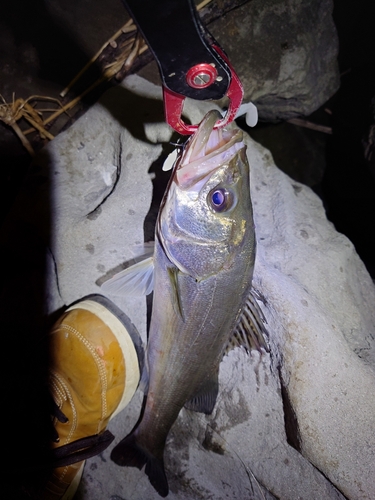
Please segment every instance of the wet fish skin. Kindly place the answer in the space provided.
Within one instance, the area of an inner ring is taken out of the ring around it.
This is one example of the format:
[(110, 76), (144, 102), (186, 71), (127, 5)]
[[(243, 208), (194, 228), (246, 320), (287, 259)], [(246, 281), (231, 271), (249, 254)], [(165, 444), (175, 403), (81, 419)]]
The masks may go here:
[[(158, 217), (155, 239), (154, 261), (154, 292), (152, 314), (147, 352), (149, 384), (147, 398), (141, 419), (135, 429), (114, 448), (110, 457), (118, 464), (141, 468), (146, 465), (145, 471), (157, 492), (164, 497), (168, 494), (168, 484), (164, 469), (163, 456), (168, 433), (183, 406), (209, 414), (213, 410), (218, 390), (218, 370), (231, 334), (235, 330), (251, 288), (256, 246), (249, 185), (249, 167), (240, 131), (228, 132), (224, 139), (211, 129), (218, 118), (214, 112), (205, 118), (195, 137), (190, 140), (179, 164), (174, 171)], [(189, 171), (189, 166), (207, 162), (207, 168)], [(208, 145), (204, 154), (199, 153), (201, 142)], [(218, 206), (223, 194), (227, 198), (223, 208)], [(225, 143), (234, 142), (228, 149), (230, 158), (226, 154)], [(215, 153), (220, 147), (225, 150), (215, 158)], [(199, 151), (196, 159), (194, 155), (194, 148)], [(211, 155), (213, 165), (206, 159)], [(219, 144), (215, 151), (215, 139)]]

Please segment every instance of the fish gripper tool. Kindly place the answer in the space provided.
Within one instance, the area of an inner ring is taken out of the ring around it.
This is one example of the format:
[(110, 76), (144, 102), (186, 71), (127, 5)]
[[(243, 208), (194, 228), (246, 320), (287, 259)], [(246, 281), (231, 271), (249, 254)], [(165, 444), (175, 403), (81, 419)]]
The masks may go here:
[(165, 117), (168, 124), (180, 134), (193, 134), (197, 129), (198, 125), (188, 125), (182, 119), (183, 106), (185, 98), (200, 100), (218, 100), (226, 96), (229, 100), (229, 105), (225, 116), (216, 123), (215, 128), (223, 127), (233, 121), (241, 104), (243, 95), (243, 88), (239, 78), (235, 72), (223, 50), (209, 32), (202, 25), (193, 0), (122, 0), (153, 54), (158, 65), (162, 81)]

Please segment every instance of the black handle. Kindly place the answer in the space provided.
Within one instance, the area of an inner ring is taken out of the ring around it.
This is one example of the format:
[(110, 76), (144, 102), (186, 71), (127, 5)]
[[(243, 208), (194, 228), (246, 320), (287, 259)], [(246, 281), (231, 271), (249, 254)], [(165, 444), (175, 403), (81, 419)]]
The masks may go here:
[[(163, 84), (167, 88), (174, 92), (193, 99), (202, 100), (219, 99), (225, 95), (231, 80), (231, 71), (226, 63), (215, 50), (212, 45), (217, 43), (201, 24), (193, 0), (122, 0), (152, 52), (158, 64)], [(195, 88), (188, 83), (187, 77), (189, 70), (202, 64), (214, 66), (216, 72), (211, 84), (204, 88)]]

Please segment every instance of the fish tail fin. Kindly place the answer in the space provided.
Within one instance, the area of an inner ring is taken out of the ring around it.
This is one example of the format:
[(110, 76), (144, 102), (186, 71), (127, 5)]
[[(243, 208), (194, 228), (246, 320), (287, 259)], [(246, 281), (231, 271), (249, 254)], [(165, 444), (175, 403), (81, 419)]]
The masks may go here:
[(145, 470), (150, 482), (160, 496), (165, 497), (169, 494), (169, 487), (165, 472), (163, 460), (155, 457), (151, 457), (147, 462)]
[(136, 434), (132, 433), (115, 446), (111, 453), (111, 459), (117, 464), (121, 466), (128, 466), (137, 467), (140, 471), (146, 464), (145, 471), (152, 486), (153, 486), (160, 496), (165, 497), (169, 494), (169, 487), (164, 468), (164, 463), (162, 458), (158, 458), (149, 451), (138, 444)]

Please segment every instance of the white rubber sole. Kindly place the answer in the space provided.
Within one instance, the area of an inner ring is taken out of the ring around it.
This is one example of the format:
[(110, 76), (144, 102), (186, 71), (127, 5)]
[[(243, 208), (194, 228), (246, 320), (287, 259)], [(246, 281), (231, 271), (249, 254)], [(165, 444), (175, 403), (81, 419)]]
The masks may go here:
[(77, 491), (82, 477), (85, 464), (85, 460), (81, 466), (73, 480), (69, 486), (69, 487), (61, 499), (62, 500), (72, 500), (75, 495)]

